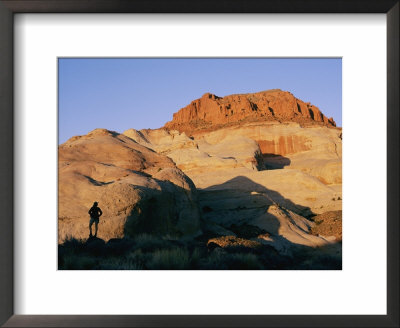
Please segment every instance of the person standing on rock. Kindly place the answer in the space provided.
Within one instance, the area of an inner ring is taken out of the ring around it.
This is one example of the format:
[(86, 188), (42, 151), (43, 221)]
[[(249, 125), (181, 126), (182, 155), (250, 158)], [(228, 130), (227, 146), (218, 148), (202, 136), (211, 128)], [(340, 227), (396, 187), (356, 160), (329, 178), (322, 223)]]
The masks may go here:
[(88, 212), (90, 216), (90, 220), (89, 227), (90, 233), (89, 237), (92, 237), (92, 226), (94, 222), (95, 224), (95, 232), (94, 236), (96, 237), (97, 235), (99, 219), (102, 214), (103, 214), (102, 211), (98, 206), (98, 202), (94, 202), (93, 205)]

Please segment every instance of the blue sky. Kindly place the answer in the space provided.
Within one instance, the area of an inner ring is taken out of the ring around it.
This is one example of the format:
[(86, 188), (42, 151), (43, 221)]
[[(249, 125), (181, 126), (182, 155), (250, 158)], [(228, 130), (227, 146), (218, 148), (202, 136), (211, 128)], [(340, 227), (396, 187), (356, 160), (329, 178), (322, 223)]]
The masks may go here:
[(298, 98), (317, 106), (327, 117), (333, 117), (338, 126), (342, 126), (342, 72), (341, 59), (293, 59), (253, 58), (219, 59), (215, 58), (165, 59), (111, 58), (107, 59), (85, 58), (59, 58), (59, 143), (63, 143), (72, 136), (85, 134), (96, 128), (104, 128), (118, 132), (122, 132), (128, 129), (159, 128), (172, 119), (172, 114), (207, 92), (222, 96), (237, 93), (249, 93), (278, 88), (292, 93)]

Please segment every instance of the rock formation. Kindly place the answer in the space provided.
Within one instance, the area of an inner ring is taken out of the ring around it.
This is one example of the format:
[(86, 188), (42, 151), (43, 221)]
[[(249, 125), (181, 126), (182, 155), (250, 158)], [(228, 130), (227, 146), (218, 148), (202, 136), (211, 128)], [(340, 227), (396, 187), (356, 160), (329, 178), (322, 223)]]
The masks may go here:
[(174, 130), (170, 131), (164, 129), (152, 130), (145, 130), (137, 131), (133, 129), (128, 129), (124, 134), (146, 147), (150, 148), (159, 153), (170, 157), (176, 164), (179, 168), (188, 174), (194, 174), (206, 172), (210, 170), (223, 170), (241, 167), (246, 167), (250, 169), (262, 169), (263, 163), (262, 155), (258, 144), (253, 140), (244, 136), (239, 135), (226, 135), (222, 137), (216, 142), (210, 143), (204, 138), (198, 140), (193, 138), (189, 138), (184, 132), (180, 133)]
[[(341, 170), (342, 133), (341, 128), (335, 128), (336, 124), (332, 118), (328, 119), (318, 108), (295, 97), (289, 92), (274, 89), (257, 93), (232, 95), (221, 98), (208, 93), (199, 99), (193, 101), (173, 115), (173, 120), (165, 124), (164, 128), (171, 134), (178, 134), (182, 138), (192, 139), (186, 145), (188, 157), (190, 146), (195, 146), (198, 151), (203, 151), (210, 155), (207, 146), (226, 150), (224, 159), (235, 158), (240, 149), (247, 149), (246, 159), (253, 168), (264, 169), (288, 168), (301, 170), (316, 177), (326, 184), (340, 184), (342, 179)], [(181, 169), (188, 173), (196, 169), (201, 170), (200, 162), (205, 160), (200, 158), (196, 161), (196, 154), (192, 152), (191, 159), (184, 164), (180, 157), (175, 154), (166, 152), (177, 164)], [(243, 147), (249, 141), (244, 142), (244, 139), (256, 142), (255, 146)], [(155, 138), (152, 143), (163, 144), (163, 140)], [(239, 167), (231, 162), (230, 167)], [(212, 166), (222, 168), (222, 164)], [(226, 160), (224, 165), (230, 166)], [(230, 154), (226, 155), (229, 150)]]
[(318, 213), (341, 210), (342, 148), (342, 130), (335, 127), (334, 119), (327, 119), (317, 108), (294, 97), (291, 93), (277, 89), (253, 94), (228, 96), (223, 99), (209, 93), (174, 114), (173, 120), (159, 130), (128, 130), (123, 133), (139, 143), (169, 157), (190, 177), (197, 187), (203, 220), (203, 230), (218, 236), (242, 236), (245, 229), (255, 229), (266, 232), (252, 237), (254, 241), (276, 248), (280, 253), (288, 254), (292, 245), (319, 246), (331, 243), (326, 237), (313, 235), (309, 232), (315, 227), (315, 223), (307, 219)]
[(341, 190), (336, 191), (322, 183), (318, 179), (297, 170), (277, 170), (257, 172), (244, 169), (238, 169), (222, 174), (218, 172), (197, 176), (196, 186), (199, 190), (199, 200), (203, 214), (203, 218), (206, 223), (204, 230), (220, 235), (237, 235), (237, 228), (232, 230), (232, 226), (242, 227), (247, 225), (261, 229), (268, 233), (261, 236), (256, 236), (257, 240), (272, 246), (279, 251), (287, 252), (294, 245), (321, 246), (330, 242), (324, 237), (310, 235), (310, 230), (315, 224), (309, 220), (315, 213), (320, 213), (341, 208), (341, 202), (333, 199), (338, 199), (341, 195)]
[(342, 180), (342, 150), (341, 129), (322, 126), (301, 127), (298, 123), (271, 123), (252, 122), (237, 126), (230, 126), (207, 132), (199, 130), (193, 137), (188, 137), (185, 132), (163, 129), (138, 131), (131, 129), (123, 133), (139, 143), (171, 158), (192, 180), (196, 180), (196, 176), (206, 172), (223, 171), (243, 167), (260, 171), (267, 169), (297, 169), (310, 174), (316, 177), (325, 184), (340, 184)]
[(87, 238), (89, 218), (88, 211), (94, 201), (98, 201), (104, 213), (100, 219), (99, 232), (99, 237), (105, 240), (113, 238), (120, 238), (146, 232), (161, 235), (167, 234), (173, 237), (196, 236), (200, 231), (200, 214), (198, 206), (196, 189), (192, 181), (179, 169), (175, 165), (172, 160), (143, 146), (123, 135), (103, 129), (97, 129), (84, 136), (74, 137), (59, 147), (59, 243), (68, 237), (81, 238)]
[(315, 125), (303, 127), (296, 123), (253, 122), (240, 125), (230, 126), (213, 131), (196, 133), (194, 139), (199, 143), (204, 141), (210, 144), (216, 144), (227, 138), (232, 139), (239, 136), (243, 138), (247, 138), (256, 142), (259, 147), (259, 152), (263, 160), (266, 169), (284, 168), (287, 169), (298, 169), (308, 173), (316, 177), (326, 184), (340, 184), (342, 181), (342, 141), (341, 137), (342, 131), (338, 128), (329, 128), (326, 126)]
[(333, 119), (325, 117), (317, 107), (294, 97), (290, 92), (283, 91), (279, 89), (275, 89), (256, 93), (244, 94), (236, 94), (223, 97), (219, 97), (210, 93), (206, 93), (200, 98), (193, 101), (187, 106), (181, 109), (173, 115), (173, 120), (165, 124), (165, 128), (176, 130), (190, 134), (194, 133), (198, 130), (211, 129), (215, 129), (228, 124), (235, 124), (254, 121), (264, 122), (268, 121), (310, 123), (315, 124), (321, 124), (329, 126), (337, 126)]
[[(208, 93), (175, 113), (172, 120), (159, 129), (136, 130), (130, 129), (121, 134), (99, 128), (84, 136), (72, 138), (59, 147), (59, 242), (69, 236), (84, 238), (88, 232), (88, 209), (95, 200), (104, 211), (99, 228), (99, 236), (105, 240), (144, 233), (181, 238), (191, 238), (203, 232), (201, 238), (210, 238), (208, 244), (218, 248), (253, 247), (270, 247), (280, 254), (291, 256), (292, 250), (300, 245), (306, 247), (326, 246), (340, 239), (326, 235), (330, 227), (329, 219), (318, 229), (311, 218), (315, 215), (341, 210), (342, 156), (342, 132), (331, 118), (325, 117), (317, 107), (296, 98), (291, 93), (279, 90), (271, 90), (257, 93), (226, 96), (222, 98)], [(335, 217), (337, 228), (342, 224)]]

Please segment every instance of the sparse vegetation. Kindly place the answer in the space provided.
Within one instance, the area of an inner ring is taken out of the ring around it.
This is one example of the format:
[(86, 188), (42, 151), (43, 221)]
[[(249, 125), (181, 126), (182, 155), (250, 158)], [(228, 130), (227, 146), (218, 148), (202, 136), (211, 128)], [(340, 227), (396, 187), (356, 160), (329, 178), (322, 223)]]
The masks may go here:
[(189, 251), (185, 248), (173, 248), (171, 249), (159, 249), (152, 253), (150, 260), (147, 264), (148, 269), (155, 269), (161, 270), (165, 269), (169, 270), (182, 269), (190, 269)]
[(302, 247), (298, 249), (293, 256), (279, 254), (274, 248), (268, 245), (264, 245), (258, 241), (229, 236), (214, 237), (206, 240), (178, 241), (146, 234), (142, 234), (134, 238), (112, 239), (107, 242), (95, 237), (88, 240), (79, 240), (72, 238), (67, 239), (64, 243), (59, 245), (59, 252), (58, 261), (60, 270), (197, 270), (235, 270), (308, 269), (341, 269), (341, 258), (331, 252), (321, 249)]
[(318, 215), (313, 218), (315, 226), (311, 228), (311, 233), (314, 235), (330, 236), (334, 236), (338, 242), (342, 240), (342, 211), (329, 211), (322, 214)]

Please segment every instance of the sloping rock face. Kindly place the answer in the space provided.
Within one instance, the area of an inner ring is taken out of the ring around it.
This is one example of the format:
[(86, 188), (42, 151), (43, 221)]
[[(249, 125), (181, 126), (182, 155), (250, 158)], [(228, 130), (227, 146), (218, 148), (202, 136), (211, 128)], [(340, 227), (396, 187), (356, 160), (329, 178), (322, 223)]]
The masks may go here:
[(289, 255), (299, 245), (310, 247), (329, 245), (333, 241), (332, 236), (311, 234), (316, 225), (311, 218), (315, 215), (333, 211), (340, 211), (342, 207), (342, 129), (336, 128), (333, 119), (328, 119), (314, 106), (296, 98), (291, 94), (278, 89), (264, 92), (244, 95), (234, 95), (221, 98), (208, 93), (174, 114), (173, 120), (158, 130), (127, 130), (124, 134), (141, 144), (171, 158), (181, 170), (190, 177), (198, 189), (198, 198), (202, 213), (202, 227), (205, 235), (219, 236), (214, 243), (230, 240), (234, 244), (244, 239), (260, 244), (272, 246), (281, 254)]
[(263, 169), (298, 169), (308, 173), (316, 177), (326, 184), (340, 184), (342, 181), (342, 133), (341, 129), (318, 125), (303, 127), (296, 123), (267, 123), (254, 122), (238, 126), (238, 125), (207, 132), (203, 131), (198, 131), (195, 135), (194, 139), (199, 143), (203, 140), (210, 144), (216, 144), (228, 137), (232, 139), (237, 136), (245, 137), (254, 141), (258, 144), (260, 153), (264, 164)]
[(216, 142), (208, 142), (205, 138), (197, 139), (188, 137), (185, 133), (174, 130), (169, 131), (165, 129), (149, 130), (143, 130), (139, 131), (131, 129), (124, 132), (124, 134), (141, 144), (171, 158), (179, 168), (189, 175), (207, 172), (211, 170), (216, 171), (244, 167), (253, 170), (262, 169), (264, 164), (260, 148), (254, 140), (239, 134), (235, 135), (224, 135)]
[(297, 123), (254, 122), (241, 125), (230, 126), (211, 131), (197, 131), (192, 137), (188, 137), (185, 132), (163, 129), (138, 131), (131, 129), (123, 133), (139, 143), (169, 157), (193, 180), (197, 175), (216, 171), (221, 172), (244, 167), (249, 169), (258, 171), (276, 169), (297, 169), (316, 177), (325, 184), (340, 184), (342, 180), (342, 131), (338, 128), (329, 128), (321, 125), (302, 127)]
[(282, 254), (290, 255), (293, 248), (297, 245), (301, 245), (313, 247), (326, 245), (331, 242), (324, 237), (312, 235), (310, 231), (315, 226), (314, 222), (306, 218), (313, 212), (306, 204), (313, 206), (312, 202), (306, 200), (304, 194), (309, 196), (311, 190), (320, 195), (319, 204), (329, 201), (334, 192), (316, 179), (298, 171), (288, 172), (290, 176), (282, 177), (282, 181), (286, 182), (291, 181), (303, 185), (301, 190), (293, 190), (289, 187), (276, 188), (279, 183), (268, 171), (251, 173), (243, 170), (240, 172), (231, 172), (231, 177), (214, 175), (199, 182), (200, 191), (199, 198), (203, 213), (203, 218), (206, 223), (203, 229), (219, 235), (234, 236), (252, 227), (259, 229), (260, 233), (256, 233), (251, 240), (273, 247)]
[(278, 89), (275, 89), (256, 93), (244, 94), (237, 94), (221, 97), (208, 93), (205, 94), (200, 98), (193, 101), (187, 106), (181, 109), (173, 115), (173, 120), (164, 125), (168, 129), (172, 129), (192, 134), (197, 130), (206, 129), (214, 129), (228, 124), (244, 122), (259, 121), (264, 121), (293, 122), (319, 124), (330, 126), (337, 126), (332, 118), (327, 118), (316, 106), (302, 101), (289, 92)]
[[(276, 203), (300, 215), (307, 217), (313, 214), (319, 214), (328, 211), (340, 210), (342, 206), (342, 194), (341, 185), (327, 185), (323, 183), (318, 179), (306, 173), (296, 169), (280, 170), (253, 171), (243, 168), (223, 172), (207, 172), (203, 174), (194, 175), (193, 180), (199, 192), (199, 199), (202, 207), (208, 206), (214, 209), (222, 207), (228, 204), (227, 218), (235, 220), (235, 214), (232, 210), (238, 207), (256, 207), (267, 205), (264, 201), (268, 200), (268, 204), (272, 204)], [(237, 194), (242, 195), (241, 189), (245, 196), (242, 201), (238, 201)], [(243, 212), (238, 215), (238, 219), (246, 217)]]
[(58, 226), (60, 243), (68, 237), (81, 238), (87, 237), (89, 233), (88, 225), (89, 221), (88, 210), (96, 200), (104, 213), (100, 220), (98, 237), (107, 241), (112, 238), (120, 238), (145, 232), (160, 235), (167, 235), (178, 238), (192, 237), (200, 234), (200, 212), (198, 206), (196, 189), (192, 181), (179, 169), (175, 165), (171, 159), (139, 144), (127, 136), (102, 129), (97, 129), (84, 136), (74, 137), (59, 146), (59, 214)]
[[(302, 128), (297, 123), (283, 124), (271, 123), (267, 125), (258, 123), (249, 123), (241, 127), (228, 127), (205, 133), (198, 133), (193, 138), (173, 130), (127, 130), (124, 134), (173, 159), (176, 163), (192, 180), (198, 189), (198, 197), (203, 219), (203, 231), (220, 236), (236, 236), (238, 231), (243, 232), (245, 225), (266, 231), (252, 238), (258, 242), (274, 247), (280, 253), (289, 255), (295, 245), (303, 245), (312, 247), (326, 245), (331, 242), (324, 237), (314, 236), (310, 233), (315, 224), (307, 218), (315, 214), (341, 209), (341, 184), (328, 184), (327, 181), (341, 181), (341, 153), (335, 154), (341, 146), (341, 140), (338, 135), (340, 131), (322, 126)], [(250, 138), (276, 138), (276, 134), (297, 136), (307, 139), (307, 150), (290, 153), (285, 156), (265, 154), (260, 159), (261, 150), (257, 142)], [(327, 169), (327, 165), (333, 165), (338, 164), (337, 174)], [(250, 159), (257, 163), (250, 167), (245, 164)], [(267, 165), (276, 169), (265, 169)], [(233, 226), (240, 227), (233, 230)]]

